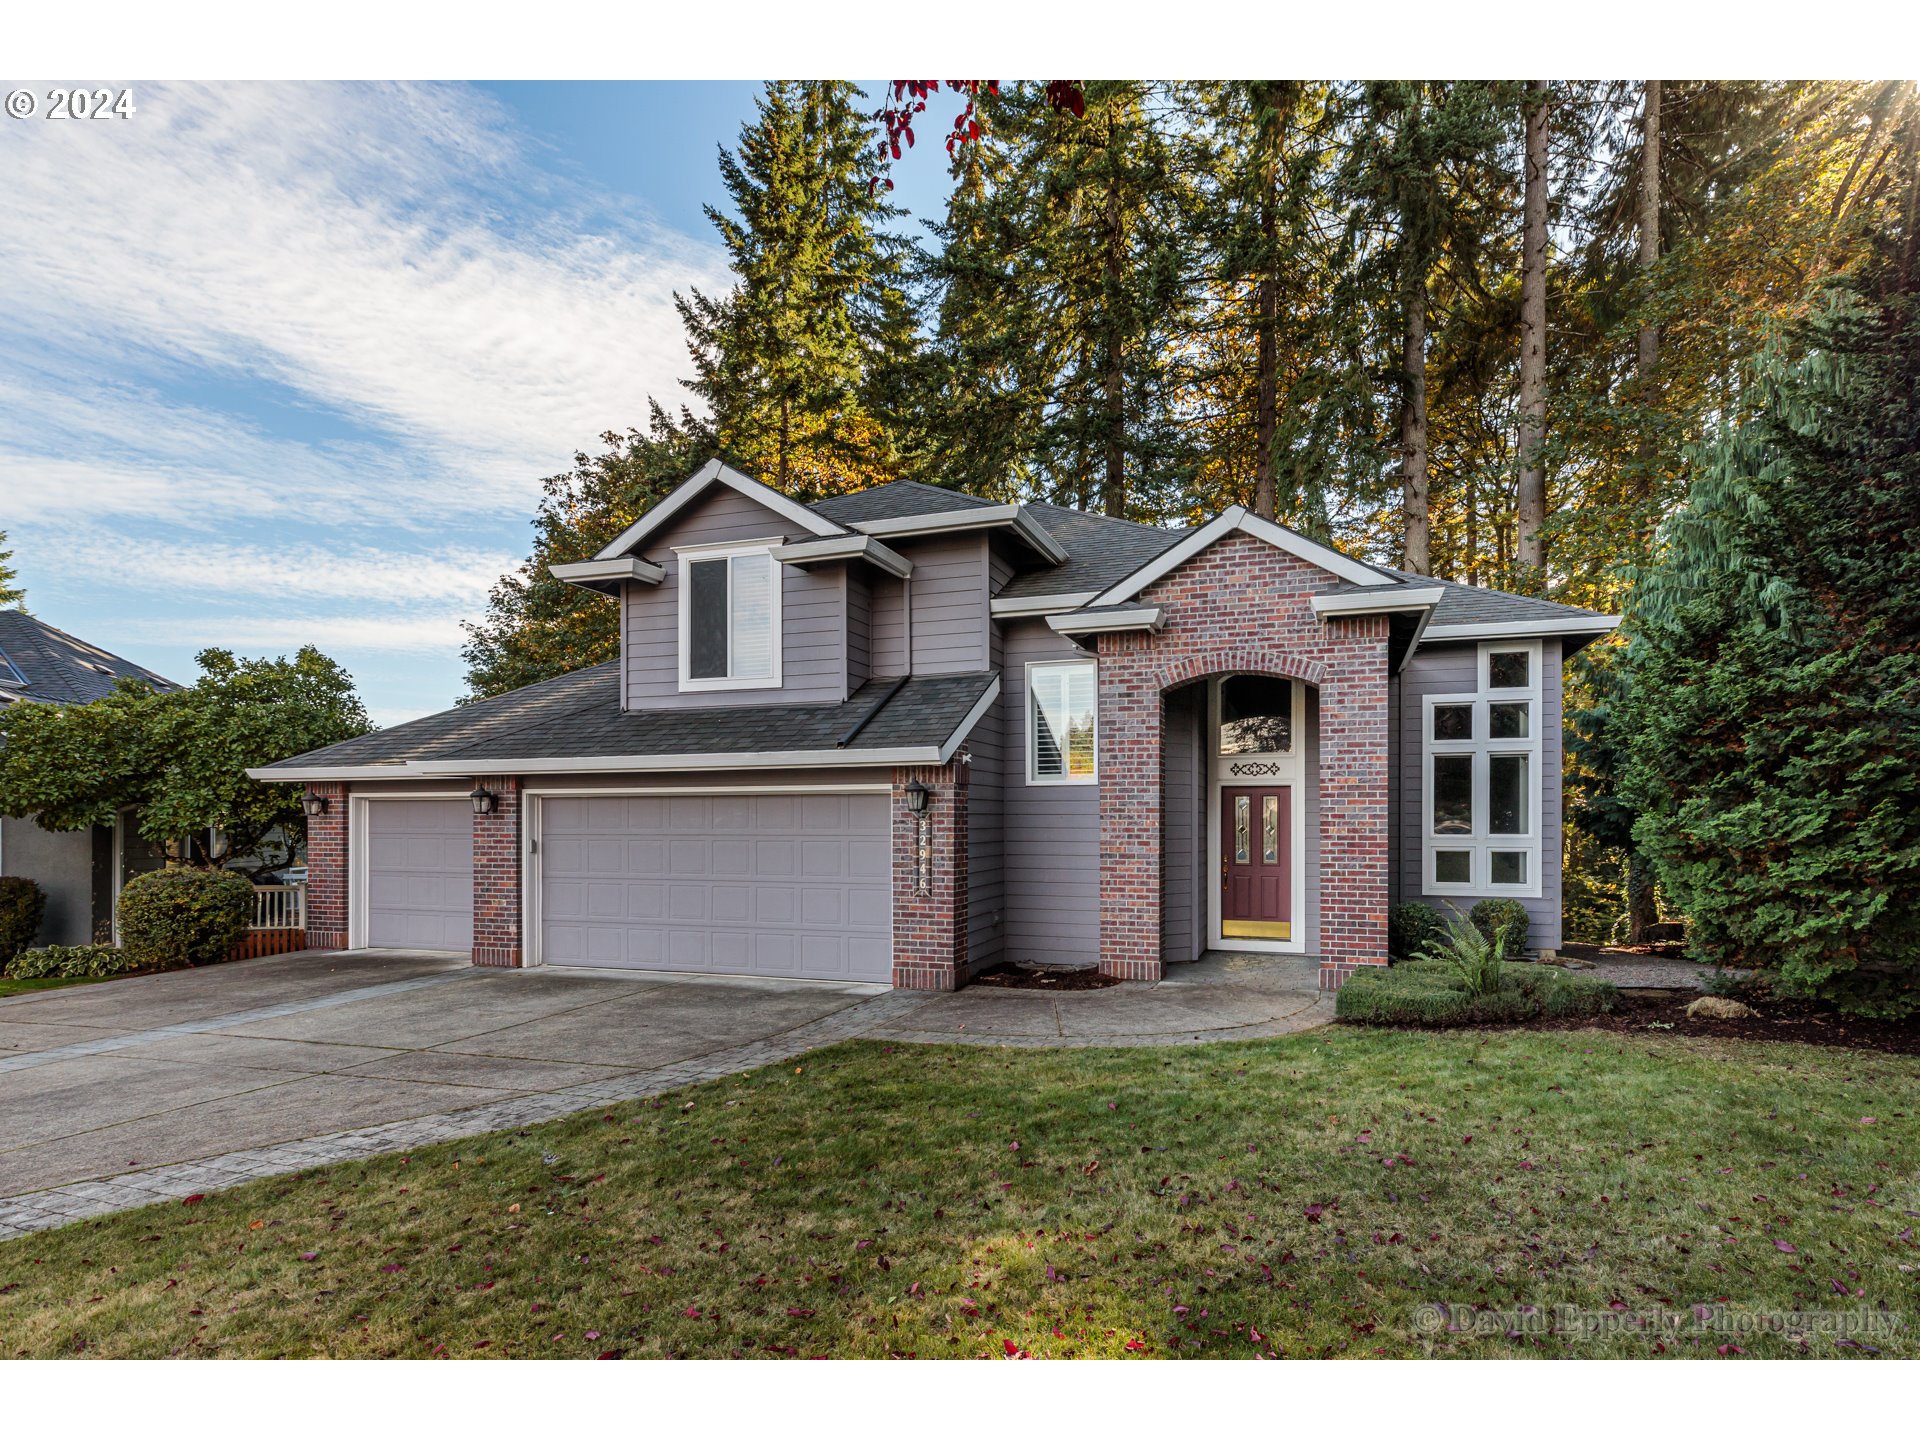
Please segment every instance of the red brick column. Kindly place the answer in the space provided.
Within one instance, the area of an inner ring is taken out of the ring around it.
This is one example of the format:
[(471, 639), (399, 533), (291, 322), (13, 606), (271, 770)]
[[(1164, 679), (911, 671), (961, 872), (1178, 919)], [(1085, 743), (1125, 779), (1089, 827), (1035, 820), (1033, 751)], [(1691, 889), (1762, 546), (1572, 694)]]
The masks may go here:
[(1387, 964), (1387, 914), (1389, 906), (1389, 795), (1387, 619), (1377, 616), (1331, 621), (1328, 628), (1330, 644), (1326, 679), (1320, 689), (1319, 739), (1320, 835), (1319, 862), (1321, 989), (1335, 991), (1360, 964)]
[[(968, 902), (968, 810), (970, 767), (956, 762), (943, 767), (899, 767), (892, 776), (893, 926), (893, 986), (905, 989), (951, 991), (964, 982), (967, 962)], [(930, 855), (925, 895), (919, 893), (921, 873), (920, 839), (922, 818), (908, 807), (906, 786), (917, 780), (931, 791), (924, 816)]]
[(521, 797), (518, 777), (477, 777), (475, 785), (491, 791), (498, 797), (493, 812), (473, 815), (473, 883), (474, 887), (472, 963), (479, 966), (518, 967), (523, 963), (521, 916)]
[(1162, 696), (1153, 655), (1156, 637), (1133, 632), (1101, 637), (1096, 731), (1100, 837), (1100, 897), (1099, 970), (1120, 979), (1156, 982), (1162, 978)]
[(307, 880), (306, 945), (314, 949), (343, 949), (348, 945), (349, 885), (348, 831), (349, 827), (349, 787), (341, 782), (321, 782), (304, 787), (328, 801), (324, 814), (307, 819)]

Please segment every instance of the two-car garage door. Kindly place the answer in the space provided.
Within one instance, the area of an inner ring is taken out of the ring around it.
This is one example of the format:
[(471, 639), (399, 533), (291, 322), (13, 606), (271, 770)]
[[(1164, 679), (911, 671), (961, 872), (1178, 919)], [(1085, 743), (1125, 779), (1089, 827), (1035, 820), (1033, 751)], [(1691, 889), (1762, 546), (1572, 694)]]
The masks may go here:
[(760, 794), (542, 797), (537, 808), (540, 958), (545, 964), (639, 968), (825, 979), (887, 981), (891, 971), (891, 866), (888, 796), (884, 793)]

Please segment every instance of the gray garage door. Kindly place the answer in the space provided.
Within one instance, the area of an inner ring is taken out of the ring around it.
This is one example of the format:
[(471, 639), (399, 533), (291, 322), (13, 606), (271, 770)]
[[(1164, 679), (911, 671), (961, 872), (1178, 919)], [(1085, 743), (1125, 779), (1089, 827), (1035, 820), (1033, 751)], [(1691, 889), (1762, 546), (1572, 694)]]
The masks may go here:
[(366, 945), (377, 947), (470, 951), (472, 943), (472, 809), (468, 798), (451, 799), (382, 799), (367, 802), (367, 868)]
[(761, 796), (554, 797), (541, 801), (541, 956), (547, 964), (620, 967), (885, 982), (891, 973), (891, 871), (886, 794)]

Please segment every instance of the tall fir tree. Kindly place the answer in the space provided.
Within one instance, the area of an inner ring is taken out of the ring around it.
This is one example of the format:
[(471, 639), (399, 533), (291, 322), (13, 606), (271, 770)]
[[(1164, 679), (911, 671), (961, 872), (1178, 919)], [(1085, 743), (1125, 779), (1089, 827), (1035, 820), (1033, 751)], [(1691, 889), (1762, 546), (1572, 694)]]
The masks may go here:
[(25, 589), (17, 584), (18, 576), (17, 570), (9, 564), (15, 552), (6, 548), (7, 533), (0, 529), (0, 608), (24, 607)]
[(907, 288), (908, 241), (887, 227), (898, 214), (875, 177), (870, 122), (854, 84), (838, 81), (771, 82), (741, 132), (737, 151), (719, 153), (720, 176), (736, 214), (707, 206), (738, 281), (728, 294), (676, 296), (696, 374), (688, 387), (706, 403), (713, 437), (721, 450), (771, 486), (800, 498), (814, 498), (891, 479), (901, 469), (911, 399), (902, 389), (918, 346), (915, 316)]

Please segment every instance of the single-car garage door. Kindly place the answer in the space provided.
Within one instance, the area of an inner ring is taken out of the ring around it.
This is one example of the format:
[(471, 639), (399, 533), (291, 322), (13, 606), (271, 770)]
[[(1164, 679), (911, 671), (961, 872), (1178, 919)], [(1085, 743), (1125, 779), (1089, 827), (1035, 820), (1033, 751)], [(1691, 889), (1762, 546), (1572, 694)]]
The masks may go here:
[(885, 982), (891, 975), (891, 872), (888, 795), (880, 794), (546, 797), (539, 804), (541, 958), (544, 963)]
[(435, 950), (471, 951), (473, 902), (472, 851), (473, 818), (470, 800), (461, 797), (454, 799), (422, 798), (371, 799), (365, 802), (366, 864), (365, 944), (369, 946)]

